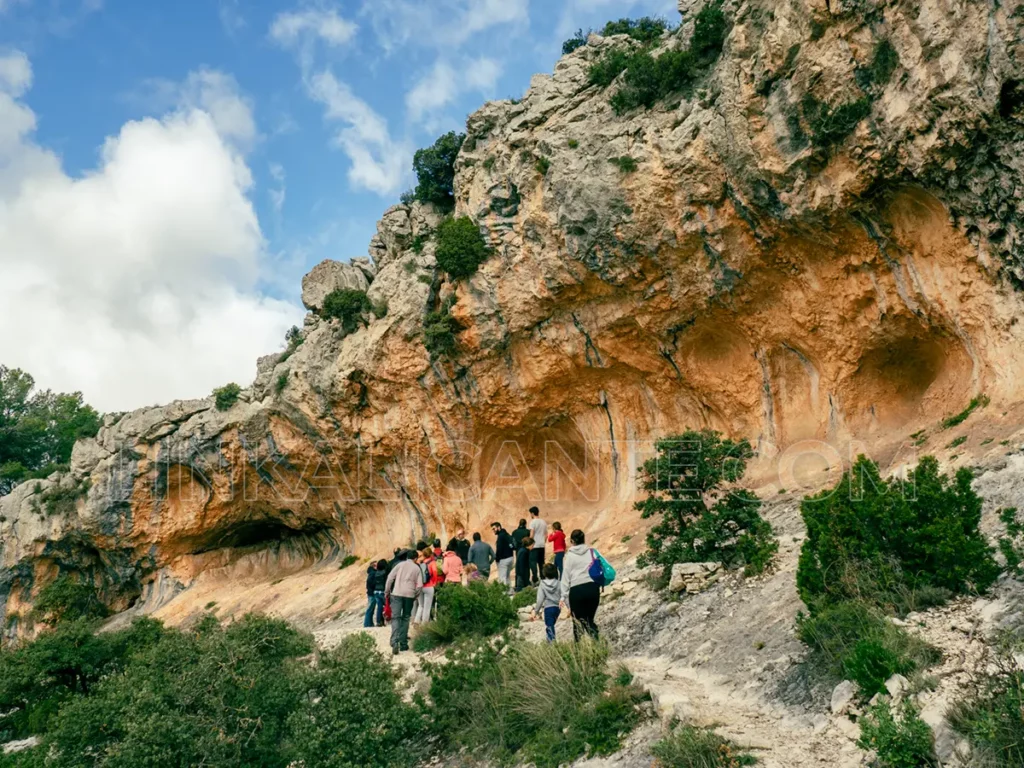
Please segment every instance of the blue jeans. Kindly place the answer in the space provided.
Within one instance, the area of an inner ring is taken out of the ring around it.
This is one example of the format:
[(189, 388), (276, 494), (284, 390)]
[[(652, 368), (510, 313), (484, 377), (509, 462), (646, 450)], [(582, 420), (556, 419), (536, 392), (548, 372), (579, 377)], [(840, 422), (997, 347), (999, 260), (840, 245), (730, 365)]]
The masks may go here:
[(374, 608), (376, 607), (376, 626), (380, 627), (384, 625), (384, 618), (383, 613), (385, 600), (383, 591), (378, 591), (368, 596), (368, 604), (364, 618), (364, 628), (369, 628), (373, 627)]
[(565, 553), (563, 552), (557, 552), (554, 556), (554, 562), (558, 570), (559, 578), (561, 578), (563, 571), (563, 565)]
[(547, 641), (554, 642), (555, 638), (555, 627), (560, 614), (560, 607), (548, 607), (544, 608), (544, 618)]

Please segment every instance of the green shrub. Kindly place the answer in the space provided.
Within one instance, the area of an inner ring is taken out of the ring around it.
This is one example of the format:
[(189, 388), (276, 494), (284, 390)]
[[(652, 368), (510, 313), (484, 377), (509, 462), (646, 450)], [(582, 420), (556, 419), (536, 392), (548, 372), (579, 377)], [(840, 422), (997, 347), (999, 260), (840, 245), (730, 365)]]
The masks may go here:
[(944, 430), (957, 426), (965, 421), (974, 411), (980, 407), (986, 407), (990, 402), (988, 397), (984, 395), (980, 395), (973, 398), (965, 409), (957, 414), (947, 418), (942, 422), (941, 427)]
[(621, 748), (621, 739), (643, 719), (639, 707), (646, 694), (631, 685), (624, 686), (611, 682), (607, 667), (608, 648), (603, 644), (588, 640), (578, 643), (531, 644), (522, 642), (507, 646), (484, 643), (458, 646), (448, 651), (445, 663), (424, 665), (431, 682), (432, 719), (437, 723), (437, 732), (454, 745), (478, 751), (506, 765), (532, 762), (539, 768), (555, 768), (585, 755), (608, 755)]
[(756, 764), (756, 758), (738, 749), (734, 744), (718, 735), (712, 729), (679, 724), (674, 726), (669, 735), (652, 746), (651, 751), (661, 768), (739, 768)]
[(645, 519), (658, 515), (659, 521), (647, 535), (647, 549), (638, 560), (641, 566), (652, 564), (670, 566), (675, 563), (717, 561), (728, 567), (744, 566), (748, 574), (759, 573), (767, 568), (779, 548), (771, 527), (760, 515), (760, 499), (746, 489), (726, 489), (725, 485), (737, 482), (743, 476), (747, 460), (754, 454), (748, 441), (723, 440), (720, 434), (711, 430), (691, 431), (657, 441), (655, 446), (657, 455), (645, 462), (640, 471), (640, 488), (650, 495), (635, 505)]
[(586, 45), (589, 34), (589, 31), (586, 32), (580, 27), (572, 37), (564, 41), (562, 47), (562, 54), (567, 55)]
[(418, 181), (414, 197), (421, 202), (433, 204), (444, 213), (453, 210), (455, 202), (454, 193), (455, 164), (466, 135), (450, 132), (438, 138), (432, 147), (418, 150), (415, 154), (413, 164)]
[(815, 615), (798, 617), (797, 634), (813, 651), (808, 662), (831, 680), (851, 679), (860, 686), (861, 694), (866, 698), (885, 691), (885, 682), (894, 674), (908, 675), (938, 662), (941, 657), (937, 650), (888, 621), (882, 612), (866, 602), (850, 600), (825, 608)]
[(708, 66), (716, 60), (722, 51), (728, 27), (727, 20), (723, 11), (721, 0), (715, 0), (707, 3), (696, 16), (694, 30), (689, 50), (701, 66)]
[(340, 569), (344, 569), (349, 567), (359, 561), (359, 557), (353, 554), (349, 554), (343, 558), (340, 565)]
[[(818, 607), (852, 598), (867, 598), (882, 605), (894, 602), (892, 595), (905, 588), (940, 587), (959, 594), (975, 590), (983, 593), (994, 582), (999, 571), (991, 550), (978, 528), (983, 503), (971, 487), (972, 472), (961, 468), (952, 479), (940, 474), (936, 458), (927, 456), (909, 473), (906, 485), (897, 478), (882, 480), (875, 462), (861, 456), (851, 471), (846, 472), (836, 487), (803, 499), (801, 509), (807, 531), (798, 566), (797, 583), (801, 597), (813, 613)], [(878, 585), (849, 578), (849, 574), (867, 574), (878, 580)]]
[(355, 332), (359, 326), (366, 324), (366, 313), (372, 310), (372, 304), (365, 291), (354, 289), (339, 289), (331, 292), (324, 298), (323, 307), (320, 313), (322, 317), (329, 319), (338, 319), (344, 333), (349, 334)]
[(667, 28), (667, 23), (663, 19), (651, 17), (643, 17), (638, 19), (621, 18), (617, 21), (609, 21), (600, 32), (601, 36), (606, 37), (624, 34), (645, 45), (651, 44), (660, 39)]
[(529, 586), (514, 594), (512, 601), (513, 606), (516, 610), (527, 607), (533, 607), (536, 603), (536, 587)]
[(225, 411), (229, 409), (238, 401), (241, 391), (241, 387), (235, 383), (230, 383), (222, 387), (213, 390), (213, 395), (216, 409), (220, 411)]
[(423, 337), (423, 342), (432, 360), (453, 355), (458, 345), (456, 334), (462, 330), (462, 326), (457, 319), (450, 315), (448, 305), (443, 305), (439, 310), (428, 313), (424, 318)]
[(570, 149), (575, 149), (579, 147), (579, 141), (575, 139), (569, 139), (567, 144)]
[(65, 621), (75, 621), (81, 619), (105, 618), (109, 613), (108, 609), (100, 600), (94, 585), (67, 575), (62, 575), (41, 590), (34, 601), (32, 613), (34, 617), (52, 625)]
[(143, 651), (162, 635), (163, 629), (159, 623), (149, 619), (139, 619), (127, 630), (97, 634), (97, 622), (86, 619), (65, 620), (55, 629), (43, 632), (34, 641), (14, 649), (0, 650), (0, 712), (6, 713), (0, 721), (0, 737), (6, 732), (6, 738), (20, 738), (49, 731), (65, 704), (90, 693), (102, 679), (124, 668), (134, 653)]
[(405, 702), (396, 684), (399, 676), (389, 661), (378, 652), (372, 639), (365, 633), (345, 637), (336, 648), (322, 655), (316, 673), (297, 710), (287, 719), (293, 763), (309, 768), (346, 768), (358, 766), (372, 766), (382, 768), (408, 768), (418, 763), (418, 758), (426, 757), (426, 725), (420, 707)]
[(452, 586), (441, 589), (436, 593), (437, 609), (437, 619), (421, 626), (413, 640), (414, 650), (421, 652), (471, 636), (486, 637), (499, 634), (519, 623), (518, 614), (507, 594), (507, 588), (498, 582), (473, 581), (465, 587)]
[(853, 102), (831, 107), (807, 94), (803, 100), (802, 104), (805, 117), (811, 130), (811, 139), (817, 147), (827, 150), (841, 143), (856, 127), (864, 119), (871, 114), (871, 101), (865, 97)]
[(933, 734), (930, 728), (920, 717), (915, 707), (908, 701), (903, 703), (898, 718), (894, 716), (887, 702), (882, 702), (870, 709), (868, 716), (860, 719), (861, 735), (857, 745), (862, 749), (876, 752), (876, 763), (879, 768), (938, 768), (940, 764), (935, 754)]
[(588, 75), (590, 84), (606, 87), (624, 72), (622, 87), (609, 99), (614, 111), (620, 115), (637, 108), (650, 108), (671, 93), (688, 91), (703, 71), (710, 67), (721, 53), (727, 30), (727, 21), (720, 2), (709, 2), (697, 15), (690, 47), (685, 50), (664, 50), (655, 58), (650, 51), (650, 44), (655, 38), (644, 38), (645, 47), (633, 52), (612, 49), (591, 65)]
[(475, 273), (480, 264), (487, 260), (491, 253), (478, 227), (469, 217), (465, 217), (451, 218), (442, 221), (437, 230), (436, 260), (439, 267), (455, 279), (468, 277)]
[(131, 650), (121, 674), (107, 676), (86, 696), (78, 696), (63, 706), (46, 740), (63, 757), (57, 765), (80, 765), (79, 756), (94, 754), (111, 756), (102, 764), (124, 766), (157, 765), (286, 766), (281, 744), (288, 742), (287, 718), (300, 707), (307, 686), (306, 667), (297, 660), (313, 650), (312, 637), (299, 633), (282, 621), (249, 615), (223, 628), (209, 615), (190, 631), (160, 630), (147, 646)]
[(550, 159), (542, 156), (537, 158), (535, 165), (535, 170), (542, 175), (546, 175), (550, 169), (551, 165)]
[(626, 69), (632, 56), (630, 52), (617, 48), (609, 51), (596, 61), (592, 62), (588, 70), (588, 83), (605, 89)]
[(290, 372), (286, 369), (279, 374), (275, 383), (275, 393), (279, 395), (286, 389), (288, 383)]
[(868, 69), (868, 77), (871, 84), (879, 86), (883, 86), (888, 83), (893, 73), (900, 64), (900, 60), (897, 52), (888, 39), (883, 39), (876, 46), (873, 52), (872, 60)]
[(35, 391), (35, 381), (31, 375), (21, 370), (0, 365), (0, 496), (5, 495), (17, 484), (26, 480), (44, 478), (66, 466), (70, 460), (72, 449), (77, 440), (96, 436), (101, 426), (101, 416), (91, 407), (83, 403), (82, 393), (55, 393), (49, 390)]
[(1020, 649), (1015, 642), (1011, 647), (1003, 649), (981, 677), (973, 681), (961, 698), (955, 701), (947, 713), (947, 719), (955, 731), (969, 742), (971, 749), (971, 768), (1017, 768), (1024, 764), (1024, 672), (1014, 660), (1012, 652)]
[(616, 166), (622, 173), (633, 173), (639, 168), (637, 161), (630, 156), (622, 156), (609, 158), (609, 163)]

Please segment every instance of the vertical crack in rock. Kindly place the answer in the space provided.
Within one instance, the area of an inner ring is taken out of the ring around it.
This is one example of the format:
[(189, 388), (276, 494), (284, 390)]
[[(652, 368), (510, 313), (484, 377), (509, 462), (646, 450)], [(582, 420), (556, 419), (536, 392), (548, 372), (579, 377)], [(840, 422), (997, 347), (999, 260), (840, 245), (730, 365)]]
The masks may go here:
[(599, 393), (601, 407), (603, 408), (608, 418), (608, 425), (610, 440), (610, 446), (614, 477), (614, 487), (618, 490), (619, 484), (619, 457), (615, 438), (613, 417), (610, 411), (610, 406), (607, 394), (603, 389)]
[(678, 381), (683, 382), (683, 377), (681, 372), (675, 361), (671, 351), (663, 347), (660, 350), (661, 356), (665, 359), (674, 371)]
[[(762, 385), (761, 389), (762, 409), (769, 440), (772, 446), (778, 446), (776, 429), (774, 399), (772, 389), (770, 368), (768, 359), (765, 349), (755, 351), (754, 355), (760, 366), (762, 374)], [(759, 451), (761, 447), (759, 438)]]
[[(578, 318), (575, 313), (570, 313), (576, 328), (583, 336), (585, 340), (585, 355), (588, 366), (604, 367), (604, 365), (599, 352), (588, 333)], [(593, 359), (591, 354), (593, 352)]]

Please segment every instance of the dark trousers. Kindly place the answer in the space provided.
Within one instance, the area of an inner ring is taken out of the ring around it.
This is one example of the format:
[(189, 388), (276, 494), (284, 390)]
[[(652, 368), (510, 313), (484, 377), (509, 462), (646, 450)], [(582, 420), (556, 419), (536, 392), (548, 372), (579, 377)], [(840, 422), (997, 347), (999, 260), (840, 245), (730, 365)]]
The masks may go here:
[(545, 562), (545, 547), (535, 546), (530, 551), (530, 568), (533, 585), (537, 585), (542, 577), (542, 569)]
[(368, 604), (364, 618), (364, 628), (369, 628), (374, 626), (374, 612), (376, 608), (376, 626), (380, 627), (384, 626), (384, 618), (383, 613), (385, 600), (383, 591), (377, 591), (368, 596)]
[(554, 642), (555, 638), (555, 627), (560, 614), (560, 607), (556, 606), (544, 608), (544, 618), (547, 641)]
[(565, 552), (556, 552), (554, 556), (554, 560), (560, 579), (563, 573), (563, 567)]
[(581, 638), (581, 633), (585, 633), (596, 639), (598, 635), (598, 629), (594, 621), (600, 600), (600, 588), (593, 582), (574, 586), (570, 588), (568, 601), (571, 614), (574, 621), (574, 638), (577, 642)]
[(392, 617), (391, 646), (405, 652), (409, 649), (408, 637), (410, 621), (415, 603), (415, 598), (398, 596), (391, 594)]

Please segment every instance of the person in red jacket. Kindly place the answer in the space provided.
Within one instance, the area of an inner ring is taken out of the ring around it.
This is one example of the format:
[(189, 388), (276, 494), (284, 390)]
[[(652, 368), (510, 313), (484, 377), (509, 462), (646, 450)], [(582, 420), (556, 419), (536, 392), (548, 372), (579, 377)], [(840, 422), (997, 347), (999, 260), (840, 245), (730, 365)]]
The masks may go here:
[(566, 536), (559, 521), (552, 524), (552, 530), (548, 537), (548, 541), (552, 543), (552, 547), (554, 554), (555, 563), (560, 578), (563, 572), (563, 565), (566, 549)]
[(437, 561), (429, 547), (421, 551), (418, 563), (424, 572), (424, 585), (416, 604), (417, 610), (414, 616), (414, 623), (424, 623), (430, 620), (435, 596), (435, 589), (444, 579), (437, 566)]

